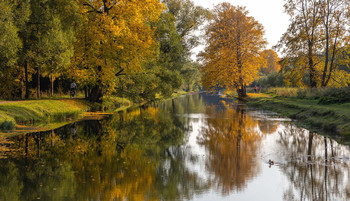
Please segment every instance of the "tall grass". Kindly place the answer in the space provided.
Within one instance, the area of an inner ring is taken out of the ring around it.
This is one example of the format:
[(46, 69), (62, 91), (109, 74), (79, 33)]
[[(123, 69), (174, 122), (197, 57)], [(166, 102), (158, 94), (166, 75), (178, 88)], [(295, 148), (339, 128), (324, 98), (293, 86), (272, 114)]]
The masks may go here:
[(281, 88), (269, 88), (267, 92), (267, 93), (280, 97), (286, 97), (293, 98), (306, 99), (319, 100), (318, 104), (326, 104), (343, 103), (350, 102), (350, 87), (338, 88), (288, 88), (285, 87)]
[(282, 97), (294, 97), (299, 98), (316, 99), (327, 96), (334, 95), (334, 93), (339, 92), (339, 93), (349, 91), (350, 89), (350, 88), (294, 88), (283, 87), (279, 88), (268, 88), (267, 93)]
[(279, 87), (281, 88), (272, 87), (267, 89), (267, 93), (281, 97), (296, 97), (298, 96), (298, 92), (302, 89), (295, 88), (281, 87)]

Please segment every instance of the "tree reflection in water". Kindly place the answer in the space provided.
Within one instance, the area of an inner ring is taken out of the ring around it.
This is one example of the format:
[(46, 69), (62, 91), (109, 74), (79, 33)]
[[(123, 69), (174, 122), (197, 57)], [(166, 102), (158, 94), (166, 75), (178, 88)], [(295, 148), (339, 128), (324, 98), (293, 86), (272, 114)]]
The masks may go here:
[(207, 121), (207, 125), (199, 139), (200, 144), (204, 145), (207, 149), (208, 155), (206, 163), (207, 169), (214, 175), (212, 183), (214, 183), (222, 192), (222, 194), (227, 195), (233, 191), (243, 191), (248, 182), (260, 172), (259, 159), (256, 152), (261, 143), (261, 137), (257, 130), (257, 121), (246, 115), (245, 111), (240, 107), (235, 108), (223, 102), (224, 108), (218, 110), (217, 106), (208, 106), (206, 112), (210, 117)]
[(350, 189), (349, 191), (350, 182), (349, 178), (350, 172), (348, 160), (344, 162), (344, 157), (348, 157), (350, 155), (350, 151), (332, 139), (321, 136), (289, 123), (282, 132), (279, 132), (280, 138), (279, 143), (281, 147), (280, 149), (285, 161), (289, 161), (286, 165), (281, 168), (282, 172), (289, 178), (290, 184), (289, 188), (284, 192), (284, 200), (316, 200), (320, 201), (333, 200), (350, 200)]
[(121, 114), (117, 114), (110, 118), (102, 121), (85, 121), (64, 127), (60, 129), (48, 132), (28, 134), (11, 138), (11, 149), (18, 150), (6, 160), (0, 160), (0, 200), (8, 201), (19, 200), (23, 201), (36, 199), (47, 200), (108, 200), (160, 200), (155, 187), (157, 182), (156, 169), (160, 162), (160, 155), (171, 145), (177, 146), (183, 138), (183, 126), (176, 116), (169, 113), (159, 113), (158, 109), (150, 107), (145, 109), (137, 109)]

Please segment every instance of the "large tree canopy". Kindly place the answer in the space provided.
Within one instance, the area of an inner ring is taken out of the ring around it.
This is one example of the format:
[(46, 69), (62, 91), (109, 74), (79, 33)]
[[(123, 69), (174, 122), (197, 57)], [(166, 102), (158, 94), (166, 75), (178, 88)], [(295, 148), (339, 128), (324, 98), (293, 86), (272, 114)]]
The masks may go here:
[(233, 6), (228, 3), (222, 3), (215, 7), (213, 11), (213, 19), (206, 28), (207, 41), (207, 45), (202, 55), (204, 66), (202, 70), (204, 74), (203, 81), (204, 86), (208, 89), (218, 86), (233, 90), (236, 89), (240, 98), (246, 96), (246, 85), (250, 84), (257, 75), (259, 67), (259, 53), (266, 43), (265, 39), (263, 38), (264, 32), (262, 25), (257, 22), (253, 17), (250, 17), (244, 7), (237, 7)]
[(94, 102), (100, 102), (104, 92), (114, 92), (117, 77), (124, 71), (129, 73), (140, 70), (143, 64), (153, 53), (156, 44), (154, 38), (154, 29), (151, 25), (157, 22), (161, 13), (165, 6), (157, 0), (137, 0), (133, 1), (119, 0), (115, 1), (109, 0), (80, 0), (79, 2), (81, 13), (83, 17), (83, 24), (77, 35), (78, 39), (75, 48), (74, 67), (71, 72), (71, 75), (80, 82), (91, 88), (89, 95), (89, 99)]

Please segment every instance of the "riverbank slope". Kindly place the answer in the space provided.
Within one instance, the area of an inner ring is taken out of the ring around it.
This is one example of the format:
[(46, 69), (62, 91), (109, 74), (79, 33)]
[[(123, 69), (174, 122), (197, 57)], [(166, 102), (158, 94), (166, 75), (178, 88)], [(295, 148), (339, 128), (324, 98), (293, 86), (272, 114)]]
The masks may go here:
[[(47, 128), (49, 122), (51, 124), (50, 129), (53, 124), (56, 128), (59, 125), (64, 124), (66, 120), (74, 120), (74, 117), (81, 115), (81, 117), (88, 116), (94, 116), (95, 113), (91, 114), (86, 112), (91, 110), (117, 112), (131, 107), (143, 105), (148, 102), (134, 103), (124, 98), (109, 96), (105, 96), (103, 104), (93, 104), (82, 98), (76, 98), (72, 99), (66, 98), (61, 99), (35, 100), (11, 101), (0, 101), (0, 130), (11, 130), (15, 127), (23, 127), (19, 125), (32, 125), (35, 123), (40, 123), (42, 127)], [(180, 91), (173, 94), (170, 98), (174, 98), (192, 92), (184, 92)], [(157, 98), (161, 101), (164, 101), (164, 98)], [(98, 112), (98, 114), (106, 114), (104, 113)]]
[(272, 97), (268, 95), (260, 94), (249, 94), (249, 98), (247, 100), (247, 104), (250, 106), (270, 110), (300, 121), (304, 124), (309, 125), (312, 127), (324, 130), (332, 134), (336, 135), (340, 135), (350, 137), (350, 103), (323, 105), (317, 103), (320, 101), (316, 100), (303, 99), (284, 97)]
[(92, 104), (85, 100), (81, 99), (61, 99), (57, 100), (35, 100), (13, 101), (8, 101), (0, 103), (0, 128), (5, 130), (9, 130), (13, 128), (17, 124), (31, 124), (43, 121), (48, 122), (56, 120), (64, 120), (71, 117), (75, 116), (89, 110), (92, 106)]

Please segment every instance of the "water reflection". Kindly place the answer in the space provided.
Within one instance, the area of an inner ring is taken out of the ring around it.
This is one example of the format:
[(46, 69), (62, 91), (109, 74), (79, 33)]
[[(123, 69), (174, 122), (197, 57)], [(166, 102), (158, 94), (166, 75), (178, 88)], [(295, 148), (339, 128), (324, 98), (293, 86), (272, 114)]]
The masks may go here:
[(205, 146), (208, 154), (206, 162), (206, 166), (209, 171), (214, 174), (213, 181), (225, 196), (234, 191), (243, 191), (248, 181), (255, 177), (260, 172), (260, 165), (259, 160), (257, 157), (257, 148), (260, 146), (261, 138), (256, 129), (258, 122), (247, 115), (242, 107), (233, 107), (223, 102), (224, 107), (218, 111), (216, 106), (209, 106), (206, 110), (206, 114), (211, 116), (207, 122), (207, 126), (202, 129), (204, 129), (202, 134), (199, 138), (199, 143)]
[(298, 197), (298, 200), (347, 200), (350, 198), (349, 179), (349, 151), (348, 147), (343, 147), (333, 140), (298, 127), (292, 124), (288, 124), (283, 131), (279, 132), (280, 140), (278, 141), (286, 161), (289, 160), (285, 168), (282, 169), (283, 172), (290, 180), (289, 188), (285, 191), (285, 200), (294, 200)]
[[(28, 134), (6, 139), (0, 137), (0, 201), (34, 200), (38, 199), (63, 201), (88, 200), (94, 201), (107, 200), (250, 200), (350, 200), (349, 179), (350, 151), (348, 146), (342, 145), (333, 140), (296, 126), (291, 122), (281, 120), (261, 111), (250, 110), (241, 105), (221, 100), (218, 96), (208, 96), (204, 94), (198, 94), (164, 102), (115, 114), (103, 120), (90, 120), (78, 122), (52, 131)], [(277, 162), (269, 167), (268, 158)]]
[(156, 167), (160, 160), (159, 155), (171, 145), (178, 145), (183, 137), (183, 126), (176, 116), (169, 113), (159, 113), (156, 108), (134, 110), (127, 113), (117, 115), (102, 121), (93, 120), (76, 123), (51, 132), (35, 133), (16, 137), (12, 139), (11, 149), (17, 150), (16, 154), (9, 159), (0, 161), (0, 187), (1, 191), (0, 200), (31, 200), (35, 199), (50, 200), (158, 200), (158, 196), (153, 192), (156, 181)]

